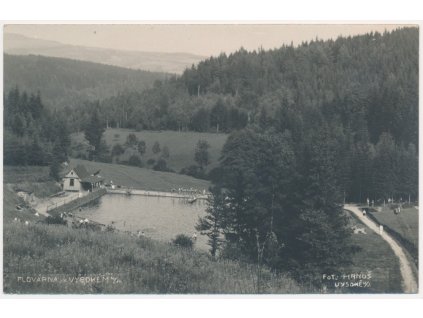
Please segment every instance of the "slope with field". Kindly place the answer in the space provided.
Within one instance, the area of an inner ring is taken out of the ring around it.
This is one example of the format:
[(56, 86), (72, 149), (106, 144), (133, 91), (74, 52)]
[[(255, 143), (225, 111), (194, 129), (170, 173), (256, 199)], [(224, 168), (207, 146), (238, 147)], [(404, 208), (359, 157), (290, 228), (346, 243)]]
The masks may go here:
[(385, 231), (381, 231), (378, 223), (373, 221), (370, 217), (369, 219), (366, 214), (363, 214), (361, 209), (354, 205), (345, 205), (345, 209), (349, 211), (354, 217), (358, 219), (371, 231), (376, 234), (388, 244), (392, 250), (392, 253), (387, 253), (388, 255), (394, 253), (396, 258), (399, 262), (399, 266), (401, 277), (401, 291), (407, 293), (416, 293), (418, 289), (417, 285), (417, 281), (414, 276), (413, 269), (412, 265), (402, 246), (394, 240), (392, 236)]
[(410, 255), (416, 267), (418, 267), (419, 261), (419, 222), (418, 207), (411, 204), (403, 204), (403, 207), (400, 213), (395, 213), (394, 210), (397, 206), (396, 204), (384, 206), (377, 209), (370, 209), (369, 217), (371, 217), (375, 222), (384, 226), (386, 232), (388, 232)]
[(208, 189), (210, 185), (208, 181), (196, 179), (188, 176), (165, 172), (155, 171), (148, 169), (115, 164), (101, 163), (78, 159), (70, 159), (70, 167), (75, 167), (80, 164), (84, 165), (89, 171), (101, 170), (100, 175), (106, 179), (106, 182), (111, 181), (116, 185), (117, 185), (139, 189), (155, 191), (163, 191), (167, 192), (180, 187), (197, 189), (198, 190)]
[(399, 269), (399, 262), (389, 245), (389, 244), (352, 214), (349, 214), (349, 227), (363, 228), (365, 233), (356, 233), (352, 234), (352, 241), (361, 249), (353, 257), (353, 264), (347, 268), (342, 270), (354, 273), (371, 273), (371, 285), (370, 290), (362, 290), (358, 289), (354, 292), (372, 292), (397, 293), (402, 292), (401, 283), (401, 277)]
[(405, 239), (409, 241), (416, 246), (418, 246), (418, 236), (419, 232), (418, 227), (418, 206), (411, 206), (401, 209), (401, 213), (397, 214), (394, 213), (393, 209), (387, 206), (382, 208), (377, 212), (372, 212), (372, 214), (377, 221), (381, 224), (388, 226), (399, 234)]
[[(209, 170), (217, 166), (222, 148), (227, 139), (228, 134), (189, 132), (165, 131), (145, 131), (137, 132), (127, 129), (115, 129), (110, 128), (105, 131), (104, 138), (108, 146), (111, 148), (116, 144), (124, 145), (129, 134), (135, 134), (139, 140), (144, 140), (146, 143), (146, 153), (142, 159), (145, 163), (150, 159), (154, 159), (159, 156), (153, 154), (152, 149), (153, 144), (157, 141), (162, 149), (167, 146), (170, 152), (170, 157), (166, 159), (168, 167), (178, 172), (183, 168), (195, 164), (194, 158), (195, 146), (199, 140), (206, 140), (210, 145), (209, 151), (210, 157), (210, 161)], [(73, 134), (72, 138), (75, 143), (79, 143), (84, 142), (84, 133)], [(122, 157), (122, 160), (129, 159)]]

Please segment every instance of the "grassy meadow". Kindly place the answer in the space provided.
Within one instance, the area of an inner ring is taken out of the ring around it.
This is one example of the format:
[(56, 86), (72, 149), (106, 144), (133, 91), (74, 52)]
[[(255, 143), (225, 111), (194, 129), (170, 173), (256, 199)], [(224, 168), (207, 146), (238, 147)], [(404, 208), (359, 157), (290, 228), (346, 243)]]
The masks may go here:
[[(343, 270), (353, 273), (372, 271), (372, 277), (371, 282), (372, 286), (368, 292), (401, 293), (401, 277), (399, 267), (399, 261), (390, 247), (388, 243), (384, 240), (380, 236), (358, 220), (351, 214), (350, 221), (350, 226), (356, 226), (359, 228), (364, 228), (367, 234), (352, 234), (352, 242), (361, 248), (361, 250), (353, 256), (353, 264)], [(355, 291), (360, 293), (360, 290)]]
[[(135, 238), (123, 233), (94, 232), (89, 230), (78, 230), (60, 226), (50, 226), (38, 224), (27, 227), (21, 224), (11, 224), (5, 228), (4, 237), (4, 292), (9, 293), (75, 293), (79, 294), (100, 293), (126, 294), (137, 293), (141, 294), (214, 293), (256, 293), (256, 270), (254, 266), (225, 260), (213, 261), (205, 254), (168, 245), (143, 238)], [(274, 275), (265, 269), (261, 289), (266, 293), (297, 293), (306, 292), (292, 280), (282, 275)], [(57, 277), (58, 282), (20, 282), (18, 277), (38, 277)], [(81, 282), (80, 279), (105, 276), (119, 281), (99, 281)], [(70, 280), (79, 276), (78, 282)]]
[[(210, 145), (209, 151), (210, 157), (210, 164), (208, 168), (211, 169), (217, 166), (221, 150), (227, 138), (228, 134), (189, 132), (165, 131), (145, 131), (137, 132), (133, 130), (125, 129), (120, 129), (110, 128), (105, 131), (104, 138), (107, 144), (112, 149), (113, 145), (118, 143), (124, 146), (127, 136), (131, 133), (135, 134), (139, 140), (144, 140), (146, 143), (146, 153), (143, 159), (144, 164), (150, 158), (156, 159), (158, 157), (152, 153), (152, 146), (156, 141), (160, 143), (161, 150), (165, 146), (169, 147), (170, 157), (166, 160), (169, 167), (177, 172), (186, 167), (195, 163), (194, 158), (194, 151), (198, 140), (203, 139), (207, 141)], [(85, 141), (83, 132), (78, 134), (73, 134), (72, 138), (74, 142), (81, 142)]]
[(101, 169), (100, 175), (107, 180), (112, 180), (114, 184), (135, 188), (154, 191), (169, 191), (174, 188), (184, 187), (187, 188), (192, 188), (201, 190), (209, 187), (209, 181), (197, 179), (189, 176), (172, 173), (156, 171), (149, 169), (116, 164), (101, 163), (78, 159), (70, 159), (70, 166), (73, 167), (79, 164), (83, 164), (90, 171)]
[(419, 209), (413, 206), (401, 209), (401, 213), (395, 214), (393, 210), (386, 206), (381, 209), (381, 211), (375, 212), (371, 214), (377, 219), (379, 223), (384, 224), (388, 226), (399, 234), (404, 238), (412, 243), (416, 246), (418, 246), (419, 236), (419, 223)]

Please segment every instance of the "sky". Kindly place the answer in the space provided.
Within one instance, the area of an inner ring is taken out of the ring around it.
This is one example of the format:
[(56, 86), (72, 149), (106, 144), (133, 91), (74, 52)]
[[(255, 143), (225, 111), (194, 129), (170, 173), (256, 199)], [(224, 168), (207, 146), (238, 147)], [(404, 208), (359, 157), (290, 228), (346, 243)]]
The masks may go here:
[(314, 24), (199, 24), (103, 24), (30, 24), (12, 25), (4, 26), (4, 32), (20, 34), (34, 38), (57, 41), (66, 44), (134, 51), (163, 52), (171, 53), (178, 52), (190, 53), (205, 56), (216, 56), (222, 52), (229, 53), (238, 50), (241, 46), (248, 50), (277, 48), (283, 45), (292, 43), (296, 45), (316, 38), (323, 39), (336, 38), (341, 35), (346, 36), (366, 33), (373, 31), (383, 32), (392, 30), (402, 26), (393, 24)]

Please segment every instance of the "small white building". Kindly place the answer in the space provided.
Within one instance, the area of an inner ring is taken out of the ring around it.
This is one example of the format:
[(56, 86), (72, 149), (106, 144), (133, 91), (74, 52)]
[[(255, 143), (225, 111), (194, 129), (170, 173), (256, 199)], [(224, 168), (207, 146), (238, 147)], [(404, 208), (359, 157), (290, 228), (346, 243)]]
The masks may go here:
[(87, 191), (91, 191), (102, 186), (104, 182), (104, 178), (99, 175), (100, 170), (93, 173), (89, 173), (84, 166), (78, 165), (77, 167), (72, 169), (64, 176), (63, 181), (63, 191), (73, 191), (78, 192)]

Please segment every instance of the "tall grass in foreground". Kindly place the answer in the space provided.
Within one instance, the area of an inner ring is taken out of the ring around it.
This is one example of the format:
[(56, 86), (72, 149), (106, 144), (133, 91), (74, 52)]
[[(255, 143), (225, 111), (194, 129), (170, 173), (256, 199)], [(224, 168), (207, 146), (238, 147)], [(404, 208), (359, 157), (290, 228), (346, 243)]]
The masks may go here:
[[(194, 251), (176, 247), (144, 238), (134, 238), (123, 233), (108, 233), (41, 224), (27, 226), (15, 223), (5, 225), (4, 234), (4, 293), (132, 293), (145, 294), (168, 293), (172, 294), (185, 293), (256, 293), (256, 266), (225, 260), (211, 260), (208, 255)], [(282, 275), (276, 275), (264, 269), (260, 290), (264, 293), (302, 293), (311, 291), (302, 289), (291, 279)], [(46, 276), (57, 281), (46, 281)]]

